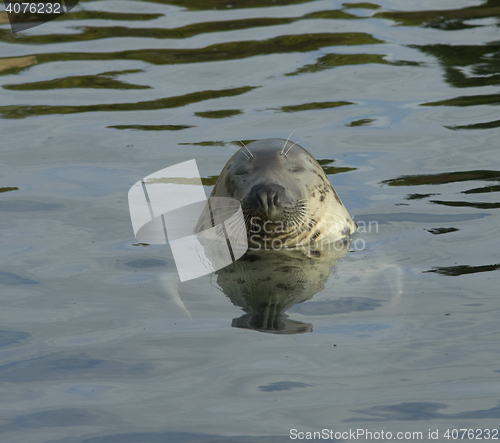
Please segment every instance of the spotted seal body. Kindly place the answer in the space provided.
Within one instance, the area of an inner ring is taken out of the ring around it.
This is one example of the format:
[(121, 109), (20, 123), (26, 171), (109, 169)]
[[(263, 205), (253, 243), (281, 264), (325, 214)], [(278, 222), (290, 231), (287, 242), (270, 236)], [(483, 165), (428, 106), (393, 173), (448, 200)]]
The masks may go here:
[(319, 163), (304, 148), (293, 142), (281, 139), (266, 139), (250, 143), (232, 156), (223, 169), (211, 193), (211, 197), (231, 197), (238, 200), (242, 206), (250, 245), (256, 245), (277, 249), (284, 247), (293, 247), (313, 243), (320, 244), (336, 241), (354, 233), (356, 226)]

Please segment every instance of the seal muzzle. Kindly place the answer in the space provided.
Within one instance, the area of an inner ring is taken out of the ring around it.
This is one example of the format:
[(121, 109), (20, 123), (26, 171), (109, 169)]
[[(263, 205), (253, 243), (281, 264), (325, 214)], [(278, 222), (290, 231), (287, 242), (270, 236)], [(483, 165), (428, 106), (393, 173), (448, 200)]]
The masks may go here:
[(267, 219), (271, 221), (277, 221), (282, 219), (284, 207), (292, 202), (292, 200), (286, 188), (276, 183), (261, 183), (252, 187), (250, 192), (244, 203), (253, 214), (260, 213)]

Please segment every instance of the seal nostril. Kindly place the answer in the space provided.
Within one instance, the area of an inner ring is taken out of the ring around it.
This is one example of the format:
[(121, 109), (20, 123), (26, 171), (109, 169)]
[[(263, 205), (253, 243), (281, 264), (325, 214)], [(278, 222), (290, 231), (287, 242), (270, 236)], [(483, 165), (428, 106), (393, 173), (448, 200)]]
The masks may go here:
[(263, 189), (259, 189), (258, 193), (257, 191), (257, 196), (258, 202), (259, 202), (261, 207), (267, 210), (268, 206), (268, 197), (267, 192)]
[(275, 207), (277, 207), (281, 205), (282, 199), (279, 191), (277, 191), (274, 196), (273, 199), (273, 203)]
[(271, 207), (275, 206), (275, 198), (276, 192), (273, 190), (271, 190), (268, 194), (268, 206)]

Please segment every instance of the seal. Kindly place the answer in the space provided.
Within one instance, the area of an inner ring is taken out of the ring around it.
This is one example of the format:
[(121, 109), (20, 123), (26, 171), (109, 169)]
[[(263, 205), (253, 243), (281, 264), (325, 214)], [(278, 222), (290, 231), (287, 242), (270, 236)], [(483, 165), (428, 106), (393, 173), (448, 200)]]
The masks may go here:
[[(282, 139), (265, 139), (249, 143), (232, 156), (223, 169), (213, 189), (210, 197), (230, 197), (238, 200), (242, 207), (250, 246), (275, 250), (312, 244), (323, 245), (337, 241), (354, 233), (356, 226), (321, 166), (310, 153), (296, 143)], [(201, 215), (195, 231), (206, 225), (208, 213)]]

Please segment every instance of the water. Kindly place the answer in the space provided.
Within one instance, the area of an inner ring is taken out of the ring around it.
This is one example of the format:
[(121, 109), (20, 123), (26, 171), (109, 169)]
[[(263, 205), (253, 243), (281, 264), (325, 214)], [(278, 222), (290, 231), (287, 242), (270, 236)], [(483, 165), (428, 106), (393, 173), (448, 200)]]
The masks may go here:
[[(83, 2), (65, 17), (14, 35), (0, 13), (1, 132), (0, 233), (1, 248), (0, 377), (2, 384), (0, 433), (2, 442), (290, 442), (290, 431), (349, 431), (421, 432), (425, 441), (437, 428), (442, 441), (448, 428), (497, 429), (500, 416), (500, 384), (498, 302), (499, 164), (499, 0), (384, 1), (343, 5), (340, 1), (230, 1), (177, 2)], [(287, 310), (288, 320), (311, 326), (312, 333), (271, 334), (234, 326), (245, 313), (220, 291), (215, 274), (176, 285), (176, 270), (168, 247), (136, 243), (128, 214), (127, 193), (131, 185), (154, 171), (195, 157), (208, 191), (228, 158), (238, 149), (238, 141), (287, 136), (291, 136), (323, 163), (340, 197), (361, 228), (348, 252), (320, 292)]]

